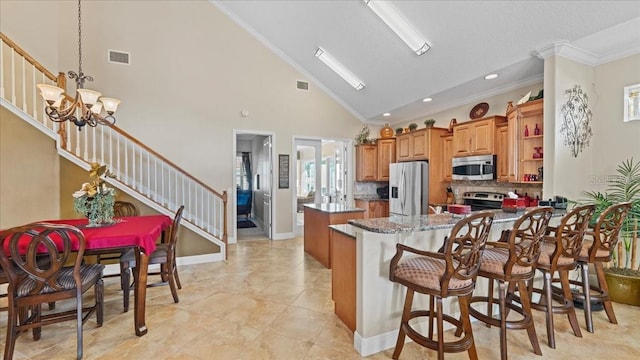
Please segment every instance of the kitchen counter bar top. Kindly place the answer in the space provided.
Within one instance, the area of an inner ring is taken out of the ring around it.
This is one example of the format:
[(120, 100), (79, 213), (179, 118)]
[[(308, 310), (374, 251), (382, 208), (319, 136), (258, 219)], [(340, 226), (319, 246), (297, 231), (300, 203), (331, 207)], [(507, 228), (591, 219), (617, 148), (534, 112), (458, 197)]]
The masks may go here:
[[(376, 233), (391, 234), (442, 229), (450, 229), (460, 220), (466, 216), (463, 215), (447, 213), (445, 214), (417, 215), (418, 216), (405, 216), (393, 215), (389, 218), (359, 219), (349, 220), (349, 224), (362, 229)], [(495, 212), (494, 223), (513, 221), (520, 217), (525, 212), (521, 211), (516, 213), (506, 212), (499, 210), (487, 210)], [(565, 210), (555, 209), (553, 217), (563, 216), (566, 212)]]
[(389, 198), (381, 198), (380, 196), (376, 195), (356, 195), (358, 196), (354, 196), (354, 200), (373, 201), (389, 201)]
[(364, 212), (365, 209), (358, 208), (351, 206), (341, 204), (333, 203), (324, 203), (320, 204), (310, 203), (308, 204), (304, 204), (304, 207), (316, 210), (327, 213), (339, 213), (360, 212)]
[(329, 229), (330, 228), (343, 234), (349, 237), (356, 238), (356, 234), (354, 226), (349, 224), (339, 224), (335, 225), (329, 225)]

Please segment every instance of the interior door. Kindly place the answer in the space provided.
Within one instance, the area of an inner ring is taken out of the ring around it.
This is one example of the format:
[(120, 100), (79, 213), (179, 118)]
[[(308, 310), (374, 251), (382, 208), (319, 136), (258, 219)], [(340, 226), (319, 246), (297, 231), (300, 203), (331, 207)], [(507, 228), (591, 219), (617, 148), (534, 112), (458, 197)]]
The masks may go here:
[(265, 157), (265, 161), (262, 161), (262, 174), (264, 174), (263, 185), (264, 192), (263, 195), (263, 215), (264, 219), (263, 230), (266, 236), (270, 239), (272, 238), (272, 190), (272, 183), (271, 179), (273, 174), (272, 167), (272, 143), (271, 136), (267, 136), (263, 141), (263, 153)]
[(321, 192), (322, 176), (322, 157), (322, 144), (320, 140), (316, 140), (296, 139), (294, 143), (296, 152), (295, 179), (294, 183), (295, 185), (296, 203), (294, 212), (295, 216), (294, 223), (295, 223), (294, 230), (295, 234), (303, 234), (304, 230), (304, 204), (311, 203), (321, 203), (323, 197)]

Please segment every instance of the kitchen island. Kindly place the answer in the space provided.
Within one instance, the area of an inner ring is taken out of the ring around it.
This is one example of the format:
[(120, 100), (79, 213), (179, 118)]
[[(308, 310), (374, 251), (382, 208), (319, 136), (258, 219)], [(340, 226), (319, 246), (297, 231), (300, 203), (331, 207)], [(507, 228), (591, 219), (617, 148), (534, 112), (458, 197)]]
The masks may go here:
[(340, 224), (346, 224), (349, 219), (363, 219), (364, 209), (354, 207), (340, 204), (332, 203), (312, 204), (304, 204), (304, 251), (313, 257), (327, 268), (331, 268), (331, 241), (329, 229), (329, 225)]
[[(445, 237), (456, 223), (461, 219), (463, 215), (445, 214), (435, 214), (416, 216), (396, 216), (380, 219), (356, 219), (348, 221), (352, 228), (331, 227), (334, 232), (339, 231), (353, 236), (346, 238), (355, 240), (355, 252), (351, 258), (355, 258), (355, 320), (354, 347), (364, 357), (395, 346), (406, 292), (406, 288), (389, 280), (389, 267), (391, 259), (396, 254), (396, 244), (400, 243), (423, 250), (436, 251), (442, 246)], [(489, 237), (490, 242), (497, 240), (503, 230), (511, 229), (515, 221), (522, 213), (508, 213), (497, 209)], [(459, 316), (457, 300), (443, 299), (443, 312), (454, 316)], [(428, 309), (428, 296), (416, 293), (413, 304), (414, 308)], [(354, 275), (342, 270), (349, 268), (338, 265), (331, 277), (348, 279)], [(475, 291), (486, 294), (488, 283), (479, 277)], [(556, 210), (551, 220), (552, 225), (557, 224), (565, 211)], [(336, 312), (341, 319), (350, 317)]]

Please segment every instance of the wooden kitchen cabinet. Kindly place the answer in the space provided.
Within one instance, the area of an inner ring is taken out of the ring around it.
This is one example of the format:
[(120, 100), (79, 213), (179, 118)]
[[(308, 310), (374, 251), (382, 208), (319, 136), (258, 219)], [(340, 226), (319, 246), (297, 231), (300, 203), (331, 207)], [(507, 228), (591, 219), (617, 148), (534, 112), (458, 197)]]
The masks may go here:
[(452, 169), (453, 147), (453, 134), (448, 134), (442, 137), (443, 143), (442, 158), (444, 181), (452, 181)]
[(389, 165), (396, 161), (396, 140), (393, 138), (389, 139), (377, 139), (377, 166), (376, 181), (389, 181)]
[(509, 182), (509, 161), (508, 132), (508, 128), (507, 123), (497, 126), (496, 131), (495, 140), (496, 168), (496, 180), (499, 182)]
[[(543, 165), (544, 124), (543, 117), (543, 99), (539, 99), (522, 104), (517, 107), (517, 122), (518, 126), (517, 131), (518, 146), (517, 153), (519, 158), (516, 181), (526, 183), (541, 183), (543, 179), (530, 180), (526, 178), (531, 175), (538, 176), (538, 171)], [(539, 135), (535, 134), (536, 125), (539, 130)], [(528, 135), (525, 134), (528, 128)]]
[(356, 147), (356, 181), (377, 181), (377, 159), (378, 161), (377, 146), (374, 144), (358, 144)]
[(458, 157), (476, 155), (492, 155), (495, 151), (495, 145), (494, 140), (496, 125), (507, 121), (507, 118), (503, 116), (492, 116), (490, 117), (474, 120), (454, 126), (453, 137), (454, 157)]
[(389, 205), (388, 201), (382, 200), (369, 200), (355, 199), (355, 207), (360, 208), (365, 210), (362, 218), (380, 218), (389, 217)]
[(392, 138), (390, 139), (378, 139), (376, 144), (360, 144), (356, 145), (356, 181), (389, 181), (389, 164), (396, 161), (396, 140)]
[(448, 129), (433, 127), (429, 128), (424, 128), (410, 132), (396, 135), (396, 153), (398, 162), (429, 160), (429, 204), (440, 204), (446, 202), (446, 189), (447, 185), (444, 173), (448, 167), (450, 172), (451, 165), (447, 166), (442, 162), (444, 141), (443, 135), (448, 135)]

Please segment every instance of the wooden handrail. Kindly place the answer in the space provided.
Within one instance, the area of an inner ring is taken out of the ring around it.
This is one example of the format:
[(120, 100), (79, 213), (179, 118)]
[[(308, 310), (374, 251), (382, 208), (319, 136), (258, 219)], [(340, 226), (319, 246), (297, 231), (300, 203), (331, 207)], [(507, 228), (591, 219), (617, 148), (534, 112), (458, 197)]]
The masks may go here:
[(56, 82), (57, 77), (53, 73), (49, 71), (42, 65), (32, 57), (25, 51), (6, 36), (4, 33), (0, 32), (0, 37), (9, 47), (13, 48), (15, 52), (16, 52), (22, 56), (37, 69), (43, 73), (51, 80)]

